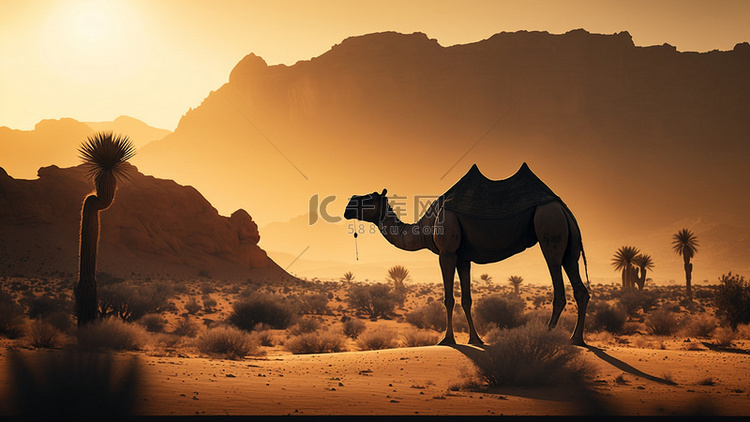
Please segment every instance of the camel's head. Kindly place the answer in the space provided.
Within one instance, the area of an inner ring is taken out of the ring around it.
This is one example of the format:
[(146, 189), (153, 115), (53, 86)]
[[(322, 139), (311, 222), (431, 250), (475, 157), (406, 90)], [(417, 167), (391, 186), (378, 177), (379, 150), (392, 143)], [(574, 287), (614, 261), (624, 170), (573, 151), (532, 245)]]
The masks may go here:
[(347, 219), (355, 219), (369, 222), (377, 224), (383, 212), (386, 208), (387, 198), (387, 190), (383, 189), (382, 193), (374, 192), (370, 194), (359, 196), (352, 196), (345, 210), (344, 217)]

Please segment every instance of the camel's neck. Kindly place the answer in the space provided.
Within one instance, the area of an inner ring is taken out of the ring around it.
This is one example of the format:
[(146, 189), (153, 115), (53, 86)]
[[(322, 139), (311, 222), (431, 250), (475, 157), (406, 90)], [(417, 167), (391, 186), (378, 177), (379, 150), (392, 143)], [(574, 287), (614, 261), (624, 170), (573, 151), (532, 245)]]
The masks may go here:
[(432, 227), (428, 227), (429, 233), (423, 225), (422, 219), (415, 224), (404, 223), (400, 220), (388, 203), (384, 219), (378, 225), (381, 233), (389, 243), (403, 250), (414, 251), (430, 247)]

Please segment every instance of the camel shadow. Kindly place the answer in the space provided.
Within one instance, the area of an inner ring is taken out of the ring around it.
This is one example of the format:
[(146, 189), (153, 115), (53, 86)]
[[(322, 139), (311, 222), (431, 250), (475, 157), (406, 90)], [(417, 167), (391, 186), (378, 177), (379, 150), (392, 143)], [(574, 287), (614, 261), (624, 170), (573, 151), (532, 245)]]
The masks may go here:
[(669, 385), (677, 385), (672, 381), (657, 377), (646, 373), (608, 354), (598, 347), (588, 345), (583, 347), (594, 353), (595, 356), (607, 363), (623, 371), (642, 378), (659, 383)]

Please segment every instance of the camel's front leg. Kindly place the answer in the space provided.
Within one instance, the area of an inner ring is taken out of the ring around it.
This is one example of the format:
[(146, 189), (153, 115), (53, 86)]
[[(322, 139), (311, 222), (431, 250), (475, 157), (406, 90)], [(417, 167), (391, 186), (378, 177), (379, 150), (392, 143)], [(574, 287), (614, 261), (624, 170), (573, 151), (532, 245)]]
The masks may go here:
[(469, 332), (470, 336), (469, 340), (469, 344), (478, 345), (482, 345), (484, 344), (476, 331), (471, 312), (472, 301), (471, 292), (470, 261), (466, 261), (458, 260), (457, 267), (461, 290), (461, 302), (469, 327)]
[(439, 343), (441, 345), (455, 345), (455, 341), (453, 329), (453, 312), (455, 304), (455, 300), (453, 295), (454, 285), (454, 278), (456, 267), (457, 257), (455, 253), (445, 252), (440, 252), (439, 259), (444, 285), (444, 302), (446, 310), (446, 331), (444, 337)]

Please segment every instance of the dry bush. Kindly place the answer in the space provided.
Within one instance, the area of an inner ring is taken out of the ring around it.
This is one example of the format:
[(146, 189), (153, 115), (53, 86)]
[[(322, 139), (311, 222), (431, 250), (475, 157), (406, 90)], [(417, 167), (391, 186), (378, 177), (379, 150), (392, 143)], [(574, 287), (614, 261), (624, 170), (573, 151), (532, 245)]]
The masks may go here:
[(90, 323), (83, 327), (80, 327), (77, 332), (77, 343), (79, 347), (84, 350), (97, 350), (101, 349), (124, 350), (139, 350), (145, 345), (148, 335), (143, 327), (123, 321), (118, 318), (106, 318)]
[(165, 282), (155, 282), (142, 286), (137, 286), (127, 283), (121, 283), (102, 286), (98, 293), (99, 297), (99, 304), (102, 316), (116, 316), (126, 321), (135, 321), (149, 313), (160, 313), (167, 310), (170, 305), (169, 299), (175, 294), (173, 288)]
[(291, 325), (294, 319), (296, 313), (293, 306), (284, 300), (271, 295), (251, 294), (245, 298), (232, 304), (233, 310), (229, 316), (229, 322), (239, 328), (248, 331), (252, 331), (256, 325), (262, 323), (277, 329), (285, 329)]
[(578, 384), (591, 380), (594, 374), (593, 369), (580, 358), (578, 348), (569, 344), (566, 334), (558, 330), (549, 331), (545, 325), (537, 323), (530, 323), (524, 326), (502, 331), (494, 336), (495, 340), (475, 362), (479, 377), (490, 386), (512, 386)]
[(715, 340), (717, 345), (723, 347), (732, 347), (733, 342), (737, 339), (737, 333), (730, 328), (726, 327), (718, 327), (714, 332), (713, 337)]
[(646, 326), (652, 334), (657, 335), (669, 336), (677, 332), (679, 326), (679, 322), (673, 313), (665, 309), (661, 308), (649, 314), (646, 319)]
[(717, 315), (726, 321), (736, 331), (738, 324), (745, 324), (750, 323), (750, 283), (742, 276), (730, 273), (720, 276), (720, 285), (715, 297), (717, 309)]
[[(425, 305), (415, 309), (405, 315), (405, 321), (420, 329), (429, 329), (441, 332), (446, 331), (446, 314), (445, 307), (442, 301), (431, 301)], [(458, 332), (468, 332), (468, 323), (462, 308), (457, 302), (454, 307), (453, 322), (454, 330)]]
[(683, 331), (684, 335), (691, 337), (710, 337), (712, 333), (718, 326), (718, 321), (716, 318), (708, 316), (704, 316), (702, 317), (691, 317), (688, 323), (684, 326)]
[(67, 334), (73, 334), (76, 328), (75, 322), (73, 320), (71, 314), (65, 311), (54, 311), (42, 319), (47, 322), (57, 329), (62, 333)]
[(397, 347), (397, 333), (390, 329), (384, 327), (380, 327), (373, 330), (369, 330), (360, 335), (357, 340), (357, 345), (360, 350), (377, 350)]
[(73, 306), (71, 302), (62, 298), (58, 298), (46, 294), (41, 296), (26, 298), (23, 302), (26, 307), (29, 318), (34, 319), (43, 318), (55, 312), (64, 312), (71, 311)]
[(419, 330), (410, 329), (402, 333), (402, 347), (416, 347), (437, 345), (439, 339), (439, 335), (433, 331)]
[(300, 314), (313, 314), (324, 315), (329, 313), (328, 305), (329, 299), (327, 295), (323, 293), (316, 294), (306, 294), (297, 296), (292, 299)]
[(24, 331), (24, 327), (23, 308), (13, 299), (11, 295), (0, 291), (0, 334), (8, 338), (13, 339), (21, 337)]
[(742, 324), (738, 325), (737, 330), (738, 338), (743, 339), (750, 339), (750, 324)]
[(371, 285), (355, 285), (349, 288), (347, 295), (347, 301), (351, 308), (356, 311), (367, 315), (371, 318), (384, 318), (391, 314), (399, 302), (399, 295), (392, 290), (391, 286), (380, 283), (376, 283)]
[(517, 327), (523, 324), (528, 320), (524, 314), (525, 302), (521, 299), (515, 296), (511, 296), (507, 297), (499, 294), (493, 294), (479, 299), (474, 307), (474, 313), (477, 325), (481, 326), (484, 330), (488, 330), (492, 328), (510, 328)]
[(622, 333), (624, 328), (627, 317), (626, 313), (622, 306), (618, 305), (612, 306), (605, 302), (594, 302), (590, 308), (592, 312), (587, 320), (587, 328), (593, 331), (607, 331), (614, 334)]
[(290, 333), (295, 336), (307, 333), (318, 331), (321, 327), (321, 321), (316, 318), (301, 318), (297, 323), (297, 324), (290, 329)]
[(144, 327), (148, 332), (153, 333), (158, 333), (163, 332), (166, 325), (166, 322), (163, 316), (159, 314), (147, 314), (138, 320), (138, 323)]
[(285, 344), (285, 348), (294, 354), (308, 354), (333, 353), (346, 351), (346, 340), (343, 335), (335, 332), (327, 331), (319, 331), (306, 333), (290, 338)]
[(178, 319), (175, 327), (172, 333), (181, 337), (194, 337), (198, 334), (199, 327), (189, 315), (186, 315), (182, 318)]
[(266, 330), (258, 331), (254, 333), (261, 346), (270, 347), (275, 346), (276, 342), (274, 335), (270, 331)]
[(30, 339), (30, 343), (33, 347), (50, 349), (51, 348), (57, 348), (61, 346), (62, 339), (62, 335), (58, 329), (48, 322), (44, 320), (37, 319), (31, 321), (29, 325), (28, 334)]
[(343, 326), (343, 334), (352, 339), (356, 340), (361, 333), (365, 330), (366, 326), (364, 322), (358, 319), (351, 319), (346, 321), (342, 324)]
[(185, 305), (185, 309), (189, 314), (194, 315), (199, 312), (202, 308), (202, 306), (200, 305), (195, 297), (190, 297), (189, 302)]
[(641, 309), (645, 313), (646, 313), (652, 310), (658, 303), (659, 295), (657, 291), (653, 290), (645, 290), (641, 291), (637, 290), (627, 290), (620, 295), (619, 299), (619, 303), (623, 308), (629, 317), (636, 317)]
[(200, 335), (196, 340), (196, 344), (199, 350), (203, 353), (210, 356), (231, 359), (241, 359), (248, 355), (259, 355), (260, 352), (258, 340), (246, 332), (237, 328), (229, 326), (223, 326), (210, 329)]
[(216, 311), (217, 301), (209, 296), (207, 295), (206, 295), (202, 297), (203, 305), (204, 312), (209, 313), (217, 312)]

